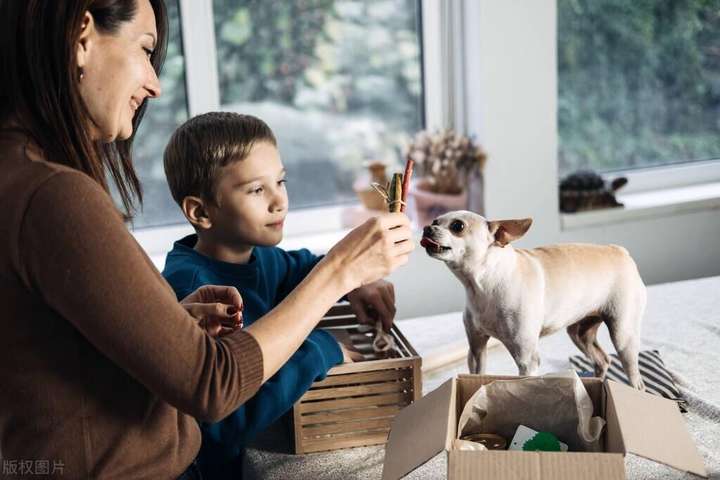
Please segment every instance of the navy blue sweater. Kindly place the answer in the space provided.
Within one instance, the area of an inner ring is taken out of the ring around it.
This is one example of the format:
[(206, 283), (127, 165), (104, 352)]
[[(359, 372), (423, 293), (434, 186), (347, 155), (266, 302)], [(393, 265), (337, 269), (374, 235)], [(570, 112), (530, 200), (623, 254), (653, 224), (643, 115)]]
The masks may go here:
[[(324, 378), (330, 368), (342, 362), (342, 353), (336, 340), (326, 331), (314, 330), (283, 367), (262, 386), (256, 395), (223, 420), (214, 424), (201, 424), (203, 438), (199, 461), (203, 474), (208, 478), (241, 478), (242, 449), (255, 434), (265, 429), (287, 411), (308, 389), (313, 382)], [(286, 297), (304, 278), (321, 259), (307, 250), (285, 251), (276, 247), (255, 247), (248, 264), (236, 264), (219, 261), (203, 255), (193, 249), (197, 239), (197, 235), (190, 235), (176, 242), (167, 257), (163, 274), (180, 300), (203, 285), (231, 285), (237, 287), (244, 301), (243, 322), (246, 327), (268, 312)]]

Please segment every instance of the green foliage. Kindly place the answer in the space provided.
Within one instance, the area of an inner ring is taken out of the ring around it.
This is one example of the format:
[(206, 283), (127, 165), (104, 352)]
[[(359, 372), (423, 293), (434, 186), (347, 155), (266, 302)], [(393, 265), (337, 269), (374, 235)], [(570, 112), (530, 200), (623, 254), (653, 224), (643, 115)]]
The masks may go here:
[(166, 58), (160, 78), (163, 93), (160, 97), (149, 101), (147, 111), (134, 142), (134, 162), (143, 187), (144, 203), (142, 214), (137, 216), (134, 222), (135, 227), (183, 222), (183, 216), (171, 197), (167, 185), (163, 168), (162, 157), (165, 146), (175, 128), (188, 118), (185, 82), (185, 66), (180, 33), (179, 9), (177, 0), (165, 0), (168, 9), (169, 37)]
[[(413, 133), (422, 128), (422, 111), (419, 18), (419, 0), (213, 0), (221, 102), (223, 109), (255, 114), (266, 120), (276, 132), (289, 180), (288, 191), (292, 208), (353, 202), (357, 200), (351, 184), (366, 160), (383, 160), (391, 164), (400, 162), (403, 148)], [(318, 183), (323, 183), (323, 189), (315, 188)]]
[[(422, 128), (422, 109), (419, 28), (419, 0), (213, 0), (213, 7), (221, 108), (259, 114), (276, 127), (290, 179), (289, 191), (293, 208), (356, 201), (351, 182), (367, 159), (397, 160), (411, 135)], [(145, 193), (144, 213), (135, 220), (135, 227), (183, 222), (182, 216), (169, 194), (162, 165), (162, 152), (172, 132), (188, 116), (178, 0), (166, 0), (170, 16), (170, 38), (167, 57), (161, 79), (164, 94), (151, 102), (136, 141), (134, 159)], [(324, 189), (315, 188), (320, 182)]]
[(322, 38), (327, 20), (334, 15), (333, 5), (335, 0), (214, 0), (214, 11), (223, 15), (215, 15), (221, 98), (222, 103), (245, 101), (261, 101), (271, 97), (283, 103), (292, 103), (304, 72), (313, 61), (317, 61), (315, 50), (317, 42)]
[(558, 51), (559, 87), (558, 112), (561, 174), (580, 168), (588, 167), (603, 171), (720, 157), (720, 0), (558, 0)]
[(410, 133), (421, 128), (421, 86), (419, 57), (417, 0), (214, 0), (214, 6), (221, 98), (221, 104), (271, 101), (298, 108), (369, 116), (381, 119)]
[(524, 443), (522, 447), (522, 451), (561, 451), (560, 443), (556, 436), (548, 432), (539, 432)]

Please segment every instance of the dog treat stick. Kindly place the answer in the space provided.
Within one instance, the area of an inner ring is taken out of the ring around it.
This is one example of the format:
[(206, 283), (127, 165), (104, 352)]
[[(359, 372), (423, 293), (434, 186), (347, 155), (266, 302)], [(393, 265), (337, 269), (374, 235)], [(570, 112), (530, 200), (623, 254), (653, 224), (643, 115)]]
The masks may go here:
[(402, 178), (402, 174), (396, 172), (391, 179), (388, 191), (388, 196), (389, 212), (400, 212), (403, 200), (402, 201), (403, 193)]
[(406, 206), (407, 195), (409, 190), (410, 184), (410, 180), (413, 172), (414, 164), (414, 160), (408, 157), (406, 164), (404, 173), (402, 179), (402, 201), (401, 205), (400, 212), (405, 212)]
[[(404, 184), (402, 174), (398, 173), (394, 173), (386, 189), (376, 183), (372, 184), (373, 188), (385, 198), (388, 204), (388, 208), (390, 212), (401, 212), (404, 208)], [(376, 334), (372, 344), (374, 350), (379, 353), (395, 349), (395, 342), (393, 336), (384, 331), (382, 320), (377, 320), (375, 326)], [(412, 170), (412, 166), (410, 166), (410, 173)]]

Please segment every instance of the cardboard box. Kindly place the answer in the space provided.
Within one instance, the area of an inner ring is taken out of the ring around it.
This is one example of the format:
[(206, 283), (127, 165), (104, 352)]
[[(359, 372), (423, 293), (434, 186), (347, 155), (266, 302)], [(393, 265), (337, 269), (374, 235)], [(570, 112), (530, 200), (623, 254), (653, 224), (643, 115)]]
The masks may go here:
[(452, 449), (459, 417), (466, 402), (482, 385), (496, 380), (515, 379), (519, 377), (468, 375), (458, 375), (405, 409), (395, 417), (387, 444), (382, 479), (387, 480), (398, 479), (444, 450), (447, 452), (448, 480), (482, 478), (502, 480), (571, 479), (625, 479), (624, 454), (631, 453), (686, 471), (707, 477), (704, 465), (675, 402), (636, 390), (620, 383), (592, 378), (581, 379), (594, 403), (595, 415), (601, 415), (607, 422), (601, 442), (605, 453), (570, 452), (461, 451)]
[(293, 422), (294, 452), (298, 454), (385, 443), (394, 417), (405, 407), (420, 398), (422, 393), (421, 359), (395, 324), (390, 333), (395, 340), (397, 350), (390, 355), (376, 354), (372, 348), (373, 332), (359, 332), (357, 319), (347, 304), (334, 307), (320, 323), (319, 327), (331, 330), (339, 330), (349, 337), (355, 347), (367, 357), (366, 361), (344, 364), (333, 367), (323, 381), (316, 382), (294, 406), (291, 413)]

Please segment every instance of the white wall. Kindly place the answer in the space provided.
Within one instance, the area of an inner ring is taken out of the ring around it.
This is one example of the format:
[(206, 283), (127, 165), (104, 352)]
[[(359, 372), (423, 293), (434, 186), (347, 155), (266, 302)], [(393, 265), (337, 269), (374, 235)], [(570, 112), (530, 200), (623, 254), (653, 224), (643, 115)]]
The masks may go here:
[[(465, 122), (469, 133), (477, 135), (489, 153), (485, 176), (485, 212), (488, 219), (534, 217), (534, 224), (527, 236), (517, 244), (522, 248), (551, 243), (576, 241), (621, 244), (631, 252), (646, 283), (652, 284), (720, 274), (720, 211), (711, 209), (617, 222), (562, 231), (557, 202), (557, 128), (556, 5), (554, 0), (473, 0), (464, 2), (465, 54)], [(459, 283), (441, 263), (430, 258), (419, 248), (411, 257), (410, 264), (391, 276), (396, 286), (399, 318), (404, 318), (460, 310), (464, 307), (464, 294)]]

